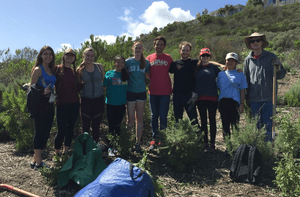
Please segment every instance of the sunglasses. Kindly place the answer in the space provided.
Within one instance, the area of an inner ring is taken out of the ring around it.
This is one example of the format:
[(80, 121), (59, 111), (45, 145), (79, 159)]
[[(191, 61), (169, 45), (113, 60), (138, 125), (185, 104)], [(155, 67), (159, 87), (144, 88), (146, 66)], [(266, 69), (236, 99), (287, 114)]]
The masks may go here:
[(262, 39), (258, 39), (254, 40), (250, 40), (250, 44), (251, 42), (252, 44), (256, 42), (261, 42)]
[(208, 54), (205, 54), (201, 55), (201, 57), (210, 57), (210, 55)]

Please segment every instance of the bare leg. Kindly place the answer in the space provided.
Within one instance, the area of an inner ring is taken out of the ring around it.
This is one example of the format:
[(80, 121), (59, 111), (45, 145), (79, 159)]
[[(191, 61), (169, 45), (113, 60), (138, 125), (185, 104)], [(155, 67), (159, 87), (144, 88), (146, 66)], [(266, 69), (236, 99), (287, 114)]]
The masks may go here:
[(136, 102), (127, 102), (128, 120), (128, 131), (131, 131), (132, 127), (133, 128), (135, 121), (135, 114), (136, 106)]
[(136, 104), (136, 116), (137, 120), (136, 131), (136, 142), (140, 143), (142, 135), (143, 129), (143, 117), (145, 105), (145, 101), (140, 101), (138, 100)]

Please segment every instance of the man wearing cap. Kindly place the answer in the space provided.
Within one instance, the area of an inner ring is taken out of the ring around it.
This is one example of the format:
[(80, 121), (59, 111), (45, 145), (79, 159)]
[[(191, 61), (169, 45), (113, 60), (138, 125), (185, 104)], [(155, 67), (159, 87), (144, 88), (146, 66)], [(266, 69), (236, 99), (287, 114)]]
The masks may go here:
[(281, 79), (285, 77), (286, 71), (279, 60), (277, 56), (273, 53), (263, 50), (268, 44), (265, 35), (256, 32), (245, 38), (245, 43), (248, 49), (252, 50), (246, 58), (245, 57), (243, 71), (246, 77), (247, 82), (248, 86), (246, 93), (246, 98), (247, 104), (249, 104), (251, 108), (253, 117), (258, 117), (258, 121), (257, 126), (260, 130), (265, 124), (266, 128), (266, 141), (272, 141), (272, 122), (271, 118), (273, 114), (272, 111), (273, 107), (272, 103), (273, 87), (273, 72), (275, 68), (277, 72), (277, 79)]
[(243, 73), (236, 71), (236, 67), (239, 61), (238, 56), (235, 52), (231, 52), (227, 54), (225, 59), (226, 61), (227, 70), (219, 73), (217, 79), (217, 84), (220, 91), (219, 100), (219, 111), (221, 115), (223, 130), (223, 137), (230, 136), (230, 126), (235, 127), (237, 130), (237, 125), (239, 121), (240, 115), (244, 110), (245, 89), (248, 87), (247, 84), (246, 79)]

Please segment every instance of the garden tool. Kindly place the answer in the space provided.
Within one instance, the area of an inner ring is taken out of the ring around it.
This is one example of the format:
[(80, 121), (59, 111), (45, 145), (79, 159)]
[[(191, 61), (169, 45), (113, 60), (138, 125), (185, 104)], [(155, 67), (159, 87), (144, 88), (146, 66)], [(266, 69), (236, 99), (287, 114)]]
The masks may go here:
[(25, 196), (34, 197), (41, 197), (39, 196), (38, 196), (29, 192), (25, 191), (21, 189), (19, 189), (15, 187), (5, 184), (0, 184), (0, 188), (4, 188), (17, 193), (21, 194)]
[(272, 139), (275, 140), (275, 123), (274, 119), (276, 114), (277, 95), (277, 69), (281, 68), (280, 67), (280, 63), (281, 64), (278, 58), (273, 58), (272, 61), (272, 65), (274, 66), (273, 71), (273, 95), (272, 99), (273, 109), (272, 128)]

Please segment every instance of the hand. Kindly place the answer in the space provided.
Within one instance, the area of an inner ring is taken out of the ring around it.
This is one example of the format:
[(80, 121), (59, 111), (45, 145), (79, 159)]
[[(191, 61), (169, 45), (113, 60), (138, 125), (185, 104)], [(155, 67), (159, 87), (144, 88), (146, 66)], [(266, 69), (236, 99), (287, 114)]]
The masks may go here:
[(193, 104), (194, 105), (198, 97), (198, 95), (196, 93), (192, 92), (192, 96), (187, 103), (188, 104)]
[(244, 110), (244, 104), (240, 104), (239, 109), (238, 109), (240, 114), (242, 114)]
[(279, 71), (280, 69), (281, 62), (280, 61), (278, 58), (273, 58), (272, 61), (272, 65), (276, 67), (276, 71)]
[(46, 95), (52, 92), (53, 91), (49, 88), (47, 86), (44, 90), (44, 93), (42, 94)]

